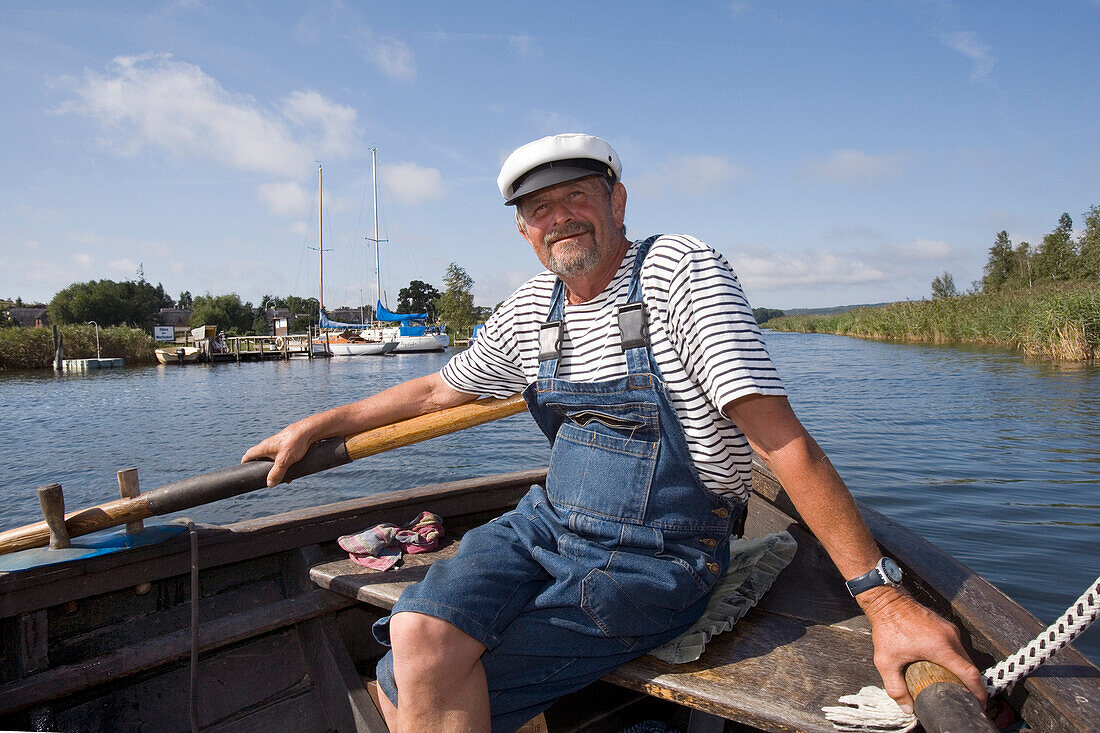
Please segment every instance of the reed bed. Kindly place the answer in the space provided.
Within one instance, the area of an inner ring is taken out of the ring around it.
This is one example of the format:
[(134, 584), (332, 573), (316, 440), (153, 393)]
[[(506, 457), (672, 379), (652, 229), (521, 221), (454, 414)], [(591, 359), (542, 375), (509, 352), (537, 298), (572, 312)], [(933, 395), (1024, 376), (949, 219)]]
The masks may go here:
[[(28, 369), (51, 368), (55, 353), (51, 328), (19, 328), (14, 327), (0, 329), (0, 369)], [(144, 330), (122, 326), (99, 328), (99, 353), (104, 358), (123, 358), (127, 365), (155, 363), (155, 340)], [(96, 358), (96, 329), (93, 325), (74, 324), (61, 326), (58, 330), (64, 338), (63, 349), (65, 359)]]
[(1100, 287), (1092, 282), (1082, 287), (987, 294), (973, 294), (943, 299), (901, 302), (874, 308), (859, 308), (835, 315), (784, 316), (767, 321), (766, 327), (774, 330), (810, 333), (827, 333), (873, 339), (934, 343), (965, 343), (997, 345), (1019, 350), (1030, 357), (1067, 362), (1094, 363), (1100, 343)]

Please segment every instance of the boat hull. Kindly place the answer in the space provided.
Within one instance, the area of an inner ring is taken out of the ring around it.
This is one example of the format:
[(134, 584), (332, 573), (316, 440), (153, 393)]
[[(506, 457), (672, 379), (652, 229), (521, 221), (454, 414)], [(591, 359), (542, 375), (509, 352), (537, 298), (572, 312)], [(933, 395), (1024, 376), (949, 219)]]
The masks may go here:
[[(387, 612), (384, 604), (365, 602), (311, 584), (309, 569), (344, 558), (334, 539), (381, 522), (403, 523), (426, 507), (444, 517), (449, 539), (513, 507), (533, 484), (545, 481), (545, 471), (528, 471), (404, 490), (223, 526), (196, 528), (197, 555), (184, 532), (163, 542), (67, 563), (0, 574), (0, 729), (99, 730), (188, 730), (188, 659), (190, 655), (190, 567), (199, 567), (198, 726), (217, 730), (383, 730), (360, 677), (384, 651), (370, 640), (369, 625)], [(879, 684), (873, 667), (870, 629), (820, 545), (802, 526), (774, 477), (758, 464), (745, 536), (790, 529), (800, 544), (795, 559), (735, 631), (714, 638), (700, 661), (674, 667), (647, 656), (628, 664), (606, 679), (646, 704), (659, 697), (676, 716), (684, 705), (768, 731), (833, 731), (819, 709), (866, 684)], [(925, 540), (870, 509), (860, 507), (879, 543), (905, 567), (914, 594), (962, 627), (968, 650), (980, 665), (1003, 657), (1044, 628), (1037, 620), (981, 578)], [(1100, 670), (1070, 647), (1054, 658), (1054, 673), (1036, 675), (1014, 688), (1011, 699), (1036, 731), (1087, 731), (1100, 716)], [(560, 709), (595, 717), (614, 712), (605, 688), (597, 695), (570, 697)], [(372, 576), (380, 584), (422, 577), (429, 554), (412, 556), (405, 570)], [(561, 724), (550, 710), (547, 716), (551, 731), (578, 728)]]
[(334, 356), (350, 356), (381, 355), (389, 353), (395, 350), (397, 346), (397, 341), (352, 341), (341, 339), (326, 340), (322, 339), (314, 341), (314, 348), (327, 349)]
[(158, 362), (162, 364), (190, 363), (195, 362), (198, 358), (200, 351), (197, 347), (163, 347), (155, 350), (155, 355)]
[(426, 334), (415, 336), (400, 336), (393, 353), (409, 353), (440, 352), (445, 350), (449, 344), (449, 336), (445, 334)]

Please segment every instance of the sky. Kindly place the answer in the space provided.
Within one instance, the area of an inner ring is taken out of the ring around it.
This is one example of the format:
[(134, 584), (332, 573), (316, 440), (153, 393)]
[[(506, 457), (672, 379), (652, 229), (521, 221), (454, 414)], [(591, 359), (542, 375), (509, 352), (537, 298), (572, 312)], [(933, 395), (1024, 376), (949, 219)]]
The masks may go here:
[[(416, 278), (442, 289), (445, 270), (455, 262), (474, 280), (475, 304), (493, 307), (541, 268), (496, 189), (498, 167), (513, 148), (544, 135), (583, 131), (607, 139), (622, 159), (629, 237), (674, 231), (694, 235), (727, 256), (754, 307), (787, 309), (925, 298), (934, 277), (948, 271), (961, 291), (979, 279), (997, 232), (1037, 245), (1067, 211), (1079, 229), (1085, 211), (1100, 202), (1100, 0), (965, 2), (903, 0), (630, 2), (218, 2), (202, 0), (96, 3), (2, 0), (0, 21), (0, 297), (45, 302), (72, 282), (145, 278), (173, 295), (234, 293), (258, 306), (264, 295), (318, 295), (318, 167), (323, 168), (324, 298), (327, 307), (374, 302), (377, 253), (384, 301), (396, 307), (397, 291)], [(371, 149), (377, 149), (381, 246), (374, 246)]]

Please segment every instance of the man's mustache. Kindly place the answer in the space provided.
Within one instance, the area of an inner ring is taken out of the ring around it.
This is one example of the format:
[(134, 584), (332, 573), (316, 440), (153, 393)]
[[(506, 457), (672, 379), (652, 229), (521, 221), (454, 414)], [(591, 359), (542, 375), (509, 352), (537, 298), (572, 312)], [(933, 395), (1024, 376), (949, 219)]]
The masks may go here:
[(548, 248), (558, 241), (585, 233), (594, 235), (594, 226), (590, 223), (576, 221), (578, 222), (572, 222), (560, 228), (552, 230), (544, 236), (544, 245)]

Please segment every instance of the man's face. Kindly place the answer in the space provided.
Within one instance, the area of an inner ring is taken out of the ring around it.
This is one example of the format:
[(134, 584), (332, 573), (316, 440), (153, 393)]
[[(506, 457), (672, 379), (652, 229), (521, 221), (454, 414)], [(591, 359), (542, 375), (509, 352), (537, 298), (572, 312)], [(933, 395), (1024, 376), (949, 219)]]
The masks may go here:
[(617, 183), (611, 194), (600, 176), (590, 176), (562, 183), (524, 196), (517, 204), (520, 232), (530, 242), (543, 265), (552, 272), (563, 277), (577, 276), (595, 270), (605, 257), (614, 251), (622, 236), (622, 226), (625, 213), (625, 189)]

